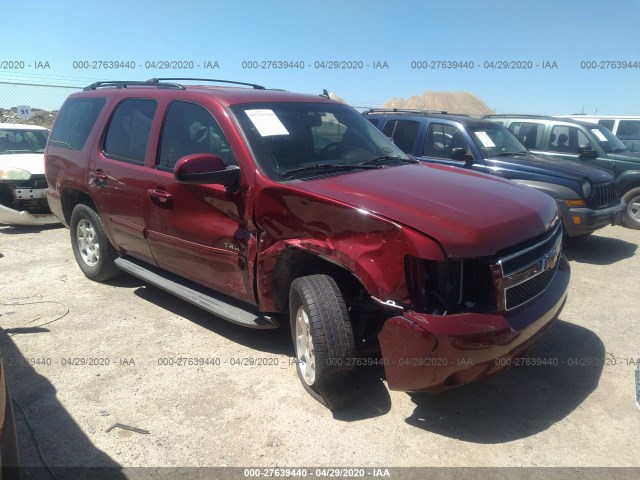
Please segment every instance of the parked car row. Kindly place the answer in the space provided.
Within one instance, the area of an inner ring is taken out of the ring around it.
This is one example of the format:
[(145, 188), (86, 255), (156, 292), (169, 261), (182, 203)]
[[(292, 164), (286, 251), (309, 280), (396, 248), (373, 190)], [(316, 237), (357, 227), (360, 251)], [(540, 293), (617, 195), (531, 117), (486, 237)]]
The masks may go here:
[(620, 223), (625, 207), (616, 193), (613, 174), (604, 169), (534, 155), (504, 126), (486, 119), (480, 119), (462, 115), (417, 111), (376, 109), (365, 112), (364, 116), (390, 138), (406, 153), (426, 162), (465, 168), (502, 177), (544, 192), (555, 199), (561, 216), (565, 235), (573, 237), (585, 236), (607, 225)]

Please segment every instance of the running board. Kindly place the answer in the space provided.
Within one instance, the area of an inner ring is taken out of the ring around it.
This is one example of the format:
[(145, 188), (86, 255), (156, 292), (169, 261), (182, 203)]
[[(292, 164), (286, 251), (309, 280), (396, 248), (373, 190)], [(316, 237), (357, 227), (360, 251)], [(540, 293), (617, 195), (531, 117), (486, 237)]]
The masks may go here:
[(275, 318), (263, 315), (255, 310), (247, 309), (229, 302), (225, 297), (207, 289), (206, 293), (196, 285), (186, 279), (154, 267), (147, 266), (130, 258), (120, 257), (115, 260), (116, 266), (122, 270), (204, 310), (225, 320), (246, 327), (258, 329), (273, 329), (279, 326)]

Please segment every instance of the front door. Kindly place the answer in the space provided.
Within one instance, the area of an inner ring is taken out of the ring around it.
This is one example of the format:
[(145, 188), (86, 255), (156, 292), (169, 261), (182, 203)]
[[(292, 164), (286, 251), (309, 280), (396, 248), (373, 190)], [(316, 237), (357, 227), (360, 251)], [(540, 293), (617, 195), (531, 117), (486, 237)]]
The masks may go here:
[(227, 165), (237, 165), (233, 152), (217, 121), (208, 109), (196, 103), (185, 101), (174, 101), (167, 107), (159, 143), (155, 168), (148, 177), (147, 190), (146, 224), (149, 244), (155, 259), (160, 267), (220, 292), (254, 304), (256, 300), (250, 279), (248, 254), (253, 237), (247, 228), (246, 195), (241, 190), (231, 191), (220, 185), (197, 185), (180, 183), (174, 178), (173, 169), (178, 160), (187, 155), (199, 153), (210, 153), (221, 157)]

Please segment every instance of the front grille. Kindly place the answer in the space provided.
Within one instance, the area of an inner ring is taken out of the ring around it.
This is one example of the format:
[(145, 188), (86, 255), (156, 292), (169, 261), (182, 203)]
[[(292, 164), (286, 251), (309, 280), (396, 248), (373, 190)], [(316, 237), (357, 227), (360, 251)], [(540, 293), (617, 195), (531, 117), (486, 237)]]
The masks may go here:
[(560, 255), (562, 239), (562, 229), (559, 222), (552, 230), (535, 243), (528, 242), (524, 244), (520, 250), (500, 258), (498, 262), (491, 267), (493, 277), (495, 285), (498, 308), (507, 311), (518, 307), (528, 302), (544, 292), (553, 279), (557, 268)]
[(524, 248), (518, 252), (502, 258), (500, 262), (502, 267), (503, 276), (507, 276), (519, 271), (537, 261), (555, 245), (562, 234), (561, 225), (559, 221), (556, 226), (542, 239), (534, 245)]
[(606, 207), (616, 203), (618, 198), (613, 180), (612, 182), (603, 183), (595, 185), (594, 190), (594, 194), (589, 202), (591, 207), (597, 209)]
[(521, 305), (534, 298), (544, 291), (553, 278), (557, 269), (557, 262), (554, 267), (527, 280), (513, 287), (506, 289), (506, 309), (511, 310), (517, 306)]
[(41, 174), (31, 175), (31, 178), (28, 180), (14, 180), (10, 182), (17, 188), (43, 189), (48, 187), (45, 175)]

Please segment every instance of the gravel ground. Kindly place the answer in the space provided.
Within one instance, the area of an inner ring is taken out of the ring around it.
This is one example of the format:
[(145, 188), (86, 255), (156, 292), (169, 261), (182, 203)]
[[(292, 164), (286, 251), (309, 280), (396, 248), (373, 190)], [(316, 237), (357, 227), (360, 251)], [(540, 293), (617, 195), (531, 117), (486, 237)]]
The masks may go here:
[[(34, 432), (30, 430), (21, 410), (15, 410), (23, 466), (43, 466), (37, 446), (49, 465), (86, 467), (245, 466), (526, 467), (640, 467), (640, 413), (634, 401), (634, 363), (640, 354), (640, 311), (637, 288), (640, 261), (637, 252), (640, 231), (608, 226), (589, 238), (564, 245), (573, 270), (569, 298), (558, 322), (528, 355), (533, 359), (546, 359), (558, 365), (526, 365), (511, 368), (493, 379), (436, 395), (388, 392), (378, 370), (367, 369), (366, 392), (356, 406), (336, 416), (312, 399), (301, 386), (291, 362), (293, 350), (288, 331), (255, 331), (229, 324), (126, 275), (108, 284), (93, 283), (82, 275), (71, 253), (68, 231), (61, 227), (34, 229), (0, 227), (0, 345), (12, 394), (23, 409)], [(206, 359), (204, 365), (177, 365), (179, 358)], [(117, 427), (106, 431), (117, 423), (147, 431), (142, 433)]]

